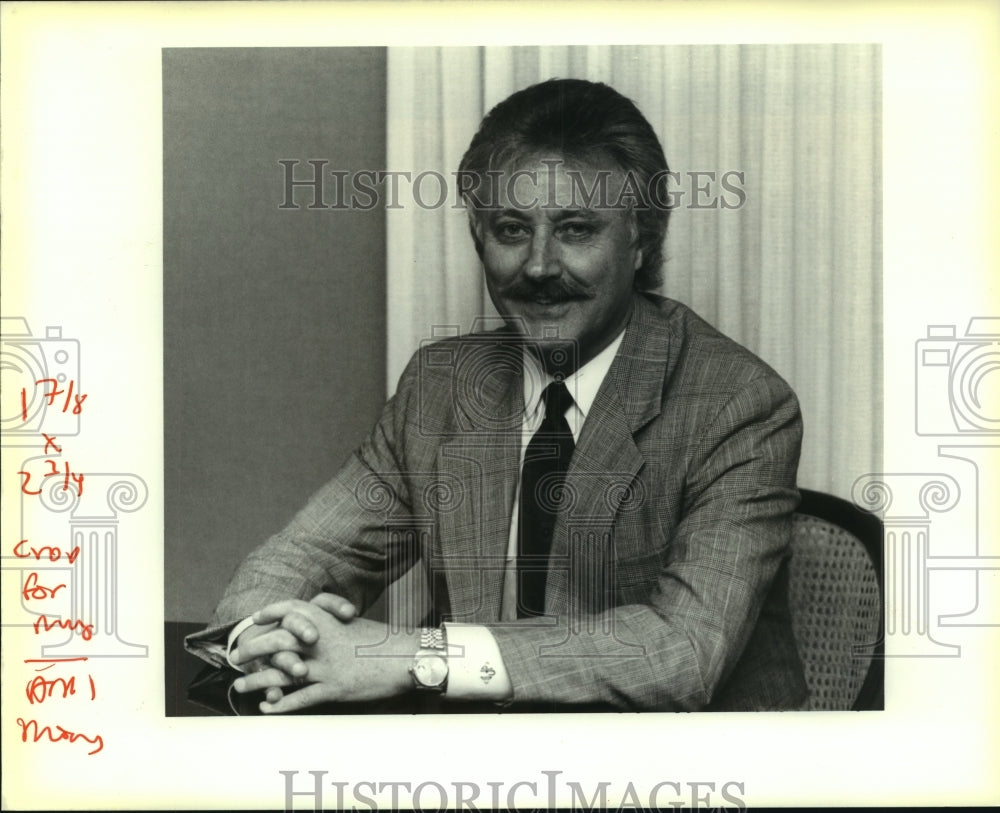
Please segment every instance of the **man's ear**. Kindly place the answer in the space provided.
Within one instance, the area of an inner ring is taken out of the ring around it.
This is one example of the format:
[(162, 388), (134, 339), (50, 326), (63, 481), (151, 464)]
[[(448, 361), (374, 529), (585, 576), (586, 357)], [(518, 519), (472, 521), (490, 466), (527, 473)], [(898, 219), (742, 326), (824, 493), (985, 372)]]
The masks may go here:
[(643, 260), (643, 251), (639, 243), (639, 230), (637, 222), (637, 216), (633, 210), (629, 219), (630, 242), (635, 248), (635, 258), (633, 266), (633, 270), (637, 270), (641, 267)]

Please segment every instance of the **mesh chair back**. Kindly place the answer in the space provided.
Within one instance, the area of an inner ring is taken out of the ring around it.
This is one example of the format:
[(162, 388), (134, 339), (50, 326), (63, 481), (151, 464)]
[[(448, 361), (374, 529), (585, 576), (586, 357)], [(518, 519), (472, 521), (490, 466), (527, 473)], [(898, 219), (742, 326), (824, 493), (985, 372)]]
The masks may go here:
[[(882, 645), (881, 559), (873, 560), (873, 540), (864, 541), (828, 517), (814, 516), (801, 512), (809, 506), (804, 491), (803, 506), (793, 519), (793, 536), (790, 569), (789, 598), (793, 629), (803, 663), (810, 696), (806, 708), (813, 710), (843, 710), (881, 707)], [(859, 699), (866, 681), (871, 684), (875, 664), (879, 686), (870, 686), (860, 706)], [(881, 551), (881, 525), (873, 518), (878, 536), (876, 551)], [(853, 512), (858, 510), (845, 501), (836, 500)]]

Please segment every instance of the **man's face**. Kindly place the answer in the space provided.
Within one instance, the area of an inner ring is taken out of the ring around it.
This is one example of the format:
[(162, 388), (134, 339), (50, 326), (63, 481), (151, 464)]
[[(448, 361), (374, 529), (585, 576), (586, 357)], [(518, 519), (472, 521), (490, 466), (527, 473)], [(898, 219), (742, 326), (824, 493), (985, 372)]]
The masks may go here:
[[(612, 207), (625, 180), (624, 172), (597, 166), (565, 163), (556, 156), (542, 156), (504, 174), (499, 183), (499, 207), (473, 215), (473, 225), (480, 239), (487, 286), (495, 307), (508, 322), (536, 341), (557, 335), (559, 343), (574, 342), (580, 366), (598, 354), (624, 327), (630, 314), (634, 276), (643, 259), (637, 246), (631, 213), (622, 207)], [(586, 201), (586, 192), (593, 189), (598, 173), (606, 174), (607, 195)]]

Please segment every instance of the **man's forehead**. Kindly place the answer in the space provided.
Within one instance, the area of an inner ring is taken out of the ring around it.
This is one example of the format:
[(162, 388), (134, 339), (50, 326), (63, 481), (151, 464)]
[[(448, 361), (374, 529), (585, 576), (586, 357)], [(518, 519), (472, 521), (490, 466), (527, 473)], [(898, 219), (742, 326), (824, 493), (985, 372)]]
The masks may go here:
[(499, 210), (557, 209), (568, 214), (587, 215), (593, 216), (602, 210), (621, 211), (622, 191), (627, 187), (626, 173), (610, 160), (579, 161), (556, 155), (546, 155), (519, 162), (498, 171), (491, 172), (490, 185), (494, 186), (492, 198)]

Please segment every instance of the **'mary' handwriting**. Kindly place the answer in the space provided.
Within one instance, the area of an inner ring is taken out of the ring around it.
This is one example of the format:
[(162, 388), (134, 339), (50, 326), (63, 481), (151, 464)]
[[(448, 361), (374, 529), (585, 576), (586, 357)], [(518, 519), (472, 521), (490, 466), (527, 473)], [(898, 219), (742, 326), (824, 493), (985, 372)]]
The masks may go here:
[(39, 727), (38, 721), (32, 720), (27, 721), (19, 717), (16, 722), (22, 728), (22, 742), (28, 742), (30, 729), (30, 735), (35, 743), (47, 736), (50, 742), (66, 741), (73, 743), (81, 739), (87, 743), (96, 747), (89, 751), (87, 755), (93, 755), (101, 751), (104, 746), (103, 738), (99, 734), (92, 737), (81, 733), (75, 733), (67, 730), (61, 726), (55, 726), (58, 733), (54, 732), (50, 726)]

